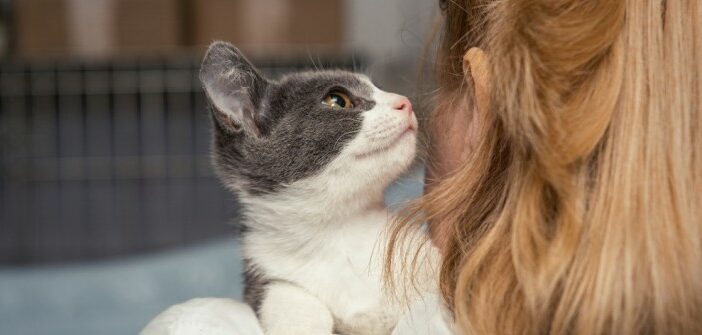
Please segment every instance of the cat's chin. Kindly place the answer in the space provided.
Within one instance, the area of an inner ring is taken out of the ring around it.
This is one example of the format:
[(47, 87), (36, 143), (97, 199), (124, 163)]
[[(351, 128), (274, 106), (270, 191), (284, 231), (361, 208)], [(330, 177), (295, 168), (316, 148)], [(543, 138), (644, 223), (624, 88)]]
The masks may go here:
[(388, 145), (365, 152), (354, 155), (355, 159), (363, 160), (387, 154), (394, 149), (400, 146), (405, 146), (410, 145), (414, 146), (416, 141), (416, 130), (413, 128), (408, 128)]

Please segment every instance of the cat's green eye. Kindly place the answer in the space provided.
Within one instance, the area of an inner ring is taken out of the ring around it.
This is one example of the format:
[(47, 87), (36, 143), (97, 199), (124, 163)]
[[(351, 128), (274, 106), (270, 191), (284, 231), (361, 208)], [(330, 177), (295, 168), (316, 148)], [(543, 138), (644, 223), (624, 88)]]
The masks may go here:
[(337, 91), (332, 91), (323, 98), (322, 103), (331, 107), (342, 108), (348, 109), (349, 108), (353, 108), (353, 104), (347, 94)]

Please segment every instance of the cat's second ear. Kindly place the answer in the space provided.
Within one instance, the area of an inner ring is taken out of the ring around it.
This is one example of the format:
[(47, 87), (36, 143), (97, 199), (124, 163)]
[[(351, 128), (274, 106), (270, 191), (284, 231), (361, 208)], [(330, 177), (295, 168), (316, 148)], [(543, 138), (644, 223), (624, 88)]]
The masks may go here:
[(260, 110), (260, 103), (269, 84), (237, 48), (227, 42), (214, 42), (208, 49), (200, 70), (200, 78), (208, 98), (212, 106), (212, 110), (216, 121), (225, 131), (234, 133), (243, 131), (252, 136), (260, 136), (262, 129), (263, 116)]

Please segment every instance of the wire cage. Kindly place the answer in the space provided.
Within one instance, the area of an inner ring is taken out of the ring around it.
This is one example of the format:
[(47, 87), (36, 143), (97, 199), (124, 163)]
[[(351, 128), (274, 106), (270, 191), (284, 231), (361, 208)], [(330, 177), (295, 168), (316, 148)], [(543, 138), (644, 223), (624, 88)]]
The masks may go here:
[[(26, 264), (97, 259), (178, 245), (219, 236), (234, 235), (235, 229), (228, 222), (237, 215), (236, 200), (214, 177), (209, 162), (210, 120), (205, 110), (205, 101), (197, 75), (199, 64), (198, 57), (172, 57), (163, 59), (90, 62), (0, 63), (0, 264)], [(264, 73), (272, 77), (288, 72), (315, 67), (309, 59), (257, 62)], [(359, 65), (360, 59), (349, 57), (320, 60), (327, 67), (351, 69)]]

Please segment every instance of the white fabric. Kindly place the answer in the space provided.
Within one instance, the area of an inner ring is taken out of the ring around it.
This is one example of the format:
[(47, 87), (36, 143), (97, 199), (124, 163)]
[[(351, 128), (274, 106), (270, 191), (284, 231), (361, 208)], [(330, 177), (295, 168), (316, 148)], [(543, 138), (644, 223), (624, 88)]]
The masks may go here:
[(141, 331), (140, 335), (251, 335), (263, 335), (256, 316), (249, 306), (231, 299), (215, 298), (198, 298), (170, 307), (155, 318)]
[[(231, 299), (215, 298), (198, 298), (170, 307), (155, 318), (142, 330), (141, 335), (198, 335), (202, 334), (213, 335), (263, 335), (255, 315), (248, 305)], [(401, 318), (392, 335), (453, 335), (444, 307), (437, 296), (431, 295), (413, 303), (406, 315)]]

